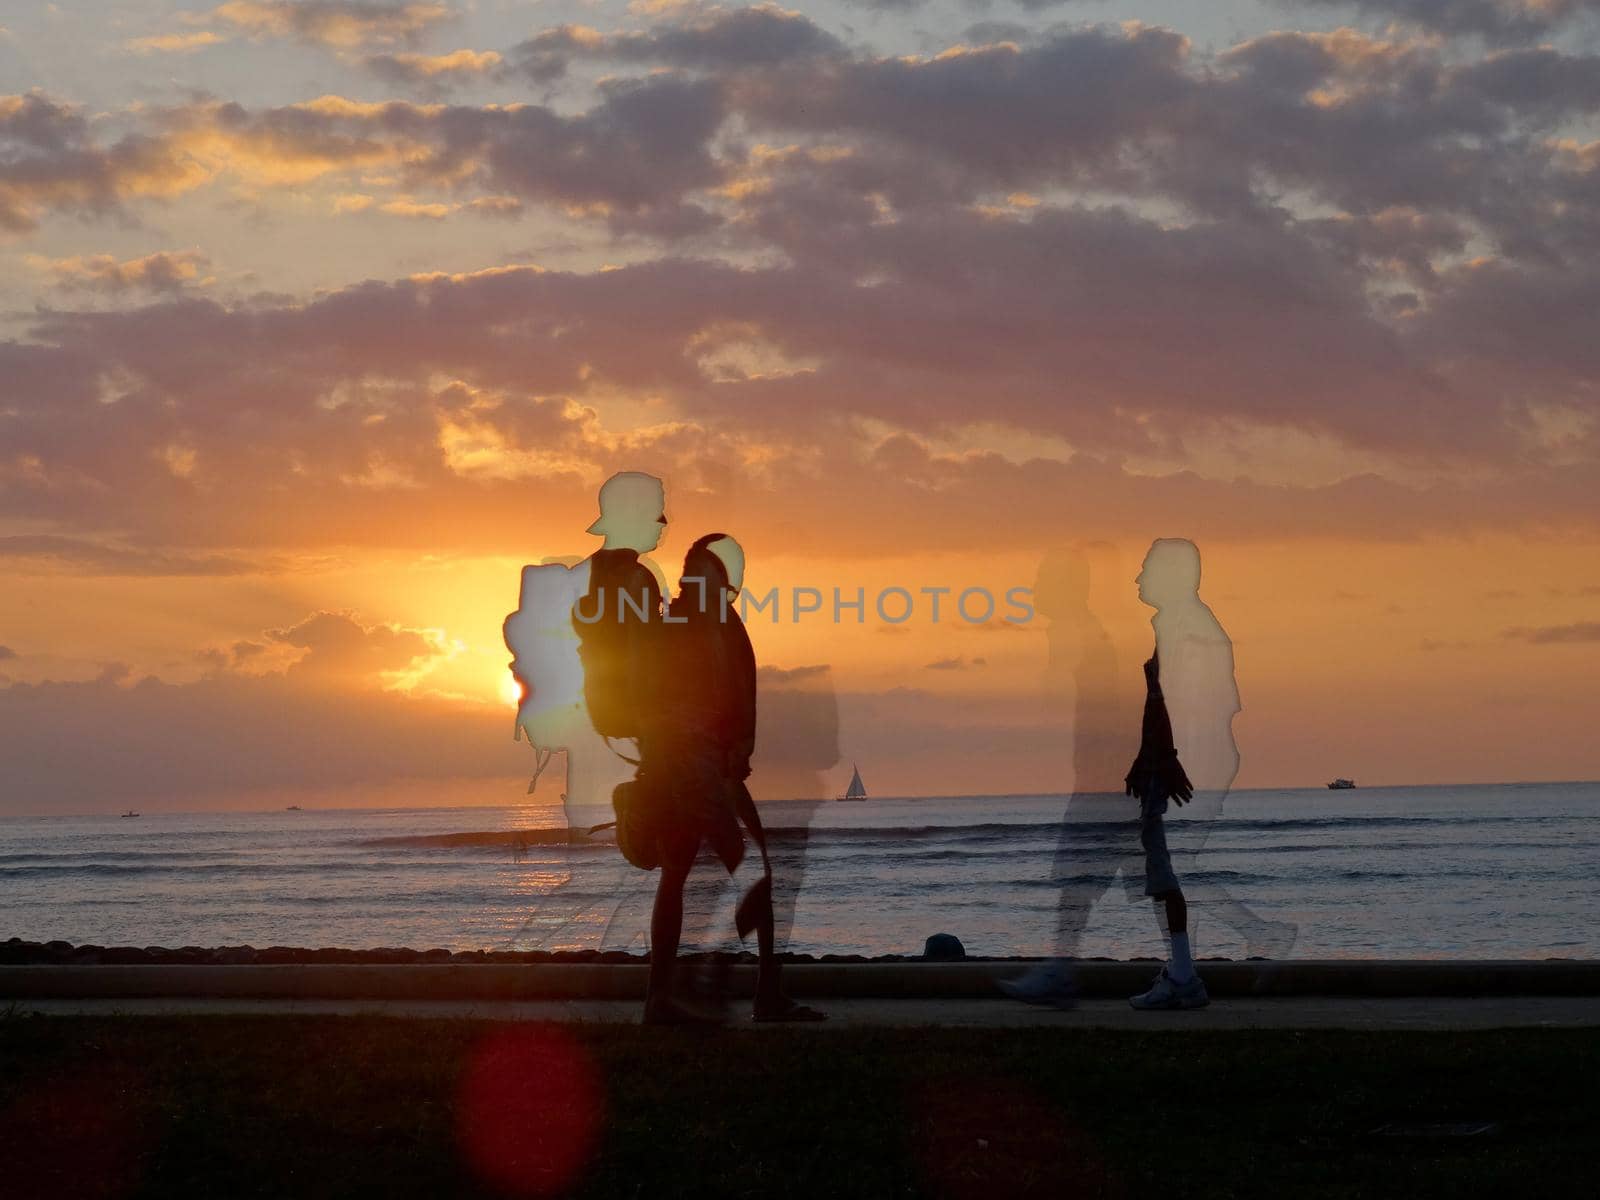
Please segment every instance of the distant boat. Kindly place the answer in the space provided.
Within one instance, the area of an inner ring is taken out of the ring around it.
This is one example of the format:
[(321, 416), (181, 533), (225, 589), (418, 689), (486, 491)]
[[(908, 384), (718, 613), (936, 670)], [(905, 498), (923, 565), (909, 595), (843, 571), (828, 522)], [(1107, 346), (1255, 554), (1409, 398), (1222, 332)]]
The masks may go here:
[(290, 805), (286, 807), (286, 811), (303, 811), (300, 805)]
[(1346, 778), (1337, 778), (1326, 785), (1329, 790), (1348, 790), (1356, 788), (1356, 784), (1354, 780)]
[(136, 818), (142, 815), (138, 812), (131, 809), (121, 814), (121, 817), (126, 818)]
[(866, 801), (868, 797), (859, 772), (859, 768), (853, 766), (853, 775), (844, 795), (836, 798), (840, 801)]

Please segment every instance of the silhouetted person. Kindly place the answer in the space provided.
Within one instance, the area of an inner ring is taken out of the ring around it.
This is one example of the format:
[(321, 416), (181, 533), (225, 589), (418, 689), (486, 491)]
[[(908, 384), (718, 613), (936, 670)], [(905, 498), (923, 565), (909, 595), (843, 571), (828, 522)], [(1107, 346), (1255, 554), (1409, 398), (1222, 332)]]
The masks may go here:
[[(1241, 761), (1231, 725), (1241, 706), (1236, 680), (1232, 642), (1208, 605), (1200, 599), (1201, 561), (1197, 547), (1187, 539), (1158, 539), (1151, 547), (1138, 580), (1140, 600), (1156, 609), (1153, 619), (1161, 689), (1176, 745), (1195, 791), (1182, 821), (1173, 827), (1176, 864), (1181, 875), (1197, 874), (1197, 860), (1221, 811)], [(1290, 950), (1296, 933), (1294, 925), (1265, 920), (1244, 906), (1221, 885), (1204, 880), (1190, 886), (1188, 900), (1237, 932), (1245, 942), (1247, 956), (1282, 957)]]
[[(743, 785), (751, 791), (783, 799), (758, 806), (766, 851), (754, 868), (762, 880), (771, 879), (775, 952), (787, 951), (806, 870), (810, 825), (822, 797), (834, 791), (819, 769), (834, 765), (838, 760), (837, 702), (826, 666), (791, 672), (761, 669), (757, 674), (757, 710), (760, 714), (750, 779)], [(731, 957), (742, 949), (734, 922), (724, 919), (751, 883), (749, 856), (733, 876), (712, 870), (695, 870), (686, 885), (683, 946), (696, 948), (705, 957), (691, 969), (679, 990), (700, 1001), (719, 1003), (726, 994)]]
[(767, 848), (773, 892), (776, 951), (787, 950), (807, 864), (810, 824), (824, 797), (831, 797), (833, 791), (824, 773), (838, 762), (838, 703), (829, 670), (823, 666), (788, 684), (770, 672), (764, 681), (757, 679), (762, 718), (758, 726), (753, 787), (765, 797), (783, 801), (765, 808), (774, 815), (767, 824)]
[[(578, 604), (607, 605), (607, 616), (615, 619), (623, 591), (643, 610), (659, 616), (661, 589), (657, 572), (643, 555), (656, 548), (666, 526), (663, 483), (641, 472), (621, 472), (610, 477), (599, 490), (599, 515), (587, 531), (604, 539), (601, 548), (588, 558), (549, 559), (522, 568), (519, 608), (507, 618), (503, 632), (513, 655), (512, 670), (522, 689), (514, 733), (526, 736), (535, 753), (534, 789), (541, 771), (557, 749), (566, 753), (566, 790), (561, 796), (572, 844), (587, 842), (591, 831), (609, 821), (614, 787), (632, 776), (637, 751), (614, 712), (605, 709), (610, 697), (626, 698), (633, 693), (624, 681), (604, 678), (630, 660), (628, 647), (617, 643), (620, 627), (614, 619), (594, 637), (584, 638), (590, 627), (573, 616)], [(642, 917), (631, 930), (622, 915), (640, 907), (629, 903), (628, 885), (638, 880), (631, 871), (616, 870), (612, 882), (611, 917), (600, 924), (604, 937), (626, 946), (642, 931)], [(568, 902), (569, 897), (550, 896), (531, 919), (555, 934), (581, 917), (584, 931), (595, 928), (592, 899)], [(587, 893), (602, 882), (592, 876), (605, 869), (586, 856)], [(591, 708), (591, 691), (602, 707), (598, 722)], [(632, 605), (623, 617), (635, 617)]]
[(1036, 612), (1049, 619), (1042, 709), (1068, 743), (1073, 785), (1062, 821), (1053, 862), (1053, 879), (1059, 889), (1053, 958), (1039, 964), (1017, 979), (999, 981), (1005, 994), (1026, 1002), (1064, 1008), (1074, 1005), (1077, 994), (1069, 959), (1076, 958), (1094, 906), (1116, 882), (1119, 873), (1128, 892), (1143, 895), (1145, 878), (1136, 822), (1123, 791), (1128, 739), (1138, 710), (1130, 687), (1122, 677), (1115, 644), (1090, 602), (1092, 575), (1088, 552), (1061, 546), (1048, 553), (1040, 563), (1032, 592)]
[(600, 492), (601, 515), (588, 531), (605, 535), (603, 546), (590, 557), (587, 589), (572, 611), (584, 673), (584, 697), (593, 728), (603, 739), (637, 739), (642, 735), (648, 713), (642, 673), (648, 663), (662, 609), (662, 589), (653, 572), (641, 561), (640, 554), (657, 546), (666, 522), (661, 481), (647, 475), (625, 471), (609, 478)]
[[(632, 748), (618, 744), (616, 754), (603, 752), (603, 739), (624, 740), (634, 735), (621, 733), (617, 714), (604, 710), (610, 696), (622, 694), (605, 679), (593, 688), (591, 674), (604, 674), (617, 656), (598, 653), (589, 643), (606, 639), (586, 639), (587, 625), (572, 618), (580, 597), (590, 606), (612, 599), (614, 617), (617, 591), (660, 608), (661, 586), (655, 568), (640, 556), (656, 548), (666, 525), (663, 482), (640, 472), (621, 472), (610, 477), (599, 490), (599, 515), (587, 531), (604, 537), (602, 547), (587, 559), (549, 559), (523, 568), (519, 607), (505, 622), (505, 638), (513, 654), (512, 670), (523, 690), (516, 723), (518, 736), (525, 733), (538, 755), (566, 749), (568, 781), (563, 799), (573, 826), (608, 809), (612, 785), (624, 776), (614, 763)], [(591, 703), (598, 696), (603, 710), (595, 712)]]
[[(1140, 752), (1127, 776), (1127, 791), (1139, 797), (1141, 840), (1146, 852), (1147, 892), (1163, 907), (1169, 935), (1169, 959), (1150, 990), (1130, 1000), (1139, 1009), (1200, 1007), (1209, 1002), (1204, 986), (1194, 968), (1189, 935), (1188, 904), (1173, 867), (1166, 836), (1166, 803), (1196, 801), (1185, 828), (1189, 845), (1184, 862), (1192, 863), (1220, 809), (1240, 763), (1231, 723), (1240, 709), (1231, 643), (1212, 611), (1198, 596), (1202, 568), (1198, 549), (1187, 539), (1166, 539), (1154, 541), (1137, 580), (1140, 600), (1154, 608), (1155, 652), (1145, 666), (1147, 697)], [(1219, 909), (1217, 915), (1251, 937), (1283, 930), (1255, 916), (1220, 888), (1210, 888), (1206, 898)]]
[(1127, 794), (1138, 798), (1140, 841), (1145, 854), (1146, 894), (1164, 907), (1169, 943), (1169, 957), (1151, 988), (1129, 1000), (1136, 1009), (1197, 1008), (1210, 1003), (1205, 987), (1195, 970), (1188, 935), (1186, 902), (1167, 847), (1164, 815), (1170, 801), (1180, 806), (1192, 798), (1193, 788), (1175, 749), (1172, 727), (1161, 686), (1159, 650), (1143, 665), (1147, 691), (1139, 751), (1124, 781)]
[[(642, 732), (639, 786), (631, 791), (639, 810), (637, 840), (651, 843), (642, 854), (658, 859), (661, 873), (651, 923), (651, 967), (645, 1019), (651, 1023), (679, 1023), (707, 1019), (682, 1001), (676, 989), (677, 953), (682, 932), (685, 883), (703, 844), (732, 875), (745, 855), (742, 825), (756, 842), (766, 863), (766, 834), (747, 786), (756, 730), (756, 667), (753, 649), (734, 603), (743, 578), (743, 554), (737, 543), (723, 533), (699, 538), (686, 555), (679, 592), (668, 608), (651, 655), (651, 703)], [(740, 934), (757, 933), (759, 962), (753, 1017), (765, 1021), (820, 1020), (823, 1015), (784, 996), (775, 948), (770, 864), (761, 879), (739, 904), (735, 920)]]

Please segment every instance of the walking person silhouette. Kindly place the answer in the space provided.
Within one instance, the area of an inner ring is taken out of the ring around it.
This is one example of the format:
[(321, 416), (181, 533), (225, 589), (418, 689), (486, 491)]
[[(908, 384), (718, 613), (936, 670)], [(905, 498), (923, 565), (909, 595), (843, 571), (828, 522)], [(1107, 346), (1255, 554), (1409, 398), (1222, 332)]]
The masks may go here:
[[(1189, 904), (1179, 883), (1167, 844), (1165, 815), (1168, 799), (1180, 805), (1193, 801), (1180, 837), (1180, 862), (1190, 874), (1238, 771), (1239, 755), (1231, 724), (1241, 708), (1235, 676), (1232, 644), (1210, 607), (1200, 599), (1201, 563), (1198, 548), (1188, 539), (1166, 538), (1153, 542), (1137, 581), (1140, 600), (1154, 608), (1155, 652), (1145, 666), (1147, 699), (1140, 753), (1127, 777), (1128, 793), (1140, 796), (1141, 841), (1146, 851), (1147, 891), (1162, 907), (1168, 928), (1170, 958), (1150, 990), (1130, 1000), (1136, 1009), (1200, 1007), (1209, 1001), (1203, 984), (1194, 970), (1190, 943)], [(1245, 936), (1250, 953), (1286, 954), (1297, 930), (1291, 925), (1262, 919), (1217, 884), (1208, 881), (1192, 889), (1196, 903), (1209, 908), (1215, 917)]]
[[(1124, 791), (1139, 800), (1139, 840), (1144, 859), (1144, 894), (1154, 899), (1170, 957), (1152, 988), (1131, 1001), (1136, 1008), (1201, 1007), (1209, 1000), (1194, 968), (1190, 940), (1189, 905), (1168, 847), (1168, 803), (1189, 807), (1188, 819), (1181, 823), (1179, 862), (1188, 874), (1210, 832), (1240, 763), (1231, 723), (1240, 708), (1231, 642), (1210, 608), (1199, 597), (1200, 555), (1188, 539), (1166, 538), (1153, 542), (1137, 580), (1139, 600), (1157, 610), (1152, 618), (1156, 650), (1144, 665), (1146, 695), (1139, 751), (1124, 780)], [(1064, 957), (1075, 950), (1091, 908), (1115, 870), (1116, 825), (1110, 825), (1109, 840), (1075, 792), (1066, 817), (1056, 864), (1062, 888), (1058, 958), (1000, 986), (1009, 995), (1027, 1002), (1067, 1007), (1075, 1001), (1075, 987)], [(1261, 919), (1221, 887), (1209, 882), (1191, 890), (1218, 918), (1244, 936), (1250, 953), (1286, 954), (1296, 931), (1292, 925)], [(1100, 660), (1111, 652), (1103, 628), (1092, 622), (1079, 680), (1092, 679), (1095, 643), (1101, 643)], [(1082, 702), (1090, 697), (1080, 685), (1076, 728), (1092, 739), (1085, 751), (1099, 745), (1094, 720), (1085, 718)], [(1092, 767), (1093, 753), (1079, 760)]]
[(1138, 702), (1119, 666), (1118, 652), (1105, 623), (1106, 596), (1091, 604), (1096, 578), (1114, 573), (1112, 547), (1098, 544), (1086, 547), (1062, 546), (1051, 549), (1040, 562), (1033, 588), (1034, 609), (1047, 619), (1047, 652), (1041, 708), (1063, 746), (1072, 781), (1052, 863), (1052, 882), (1058, 887), (1053, 955), (1018, 978), (998, 981), (1004, 994), (1029, 1003), (1068, 1009), (1077, 1002), (1077, 988), (1069, 961), (1077, 958), (1095, 904), (1121, 879), (1131, 898), (1144, 896), (1143, 856), (1123, 788), (1129, 732), (1138, 718)]
[(639, 777), (617, 792), (618, 842), (636, 866), (659, 866), (661, 872), (652, 914), (649, 986), (644, 1015), (646, 1023), (700, 1023), (717, 1018), (684, 1001), (677, 986), (677, 954), (682, 933), (685, 884), (703, 845), (731, 875), (743, 860), (745, 832), (756, 842), (763, 859), (764, 873), (739, 904), (734, 918), (740, 936), (756, 933), (759, 969), (752, 1017), (759, 1021), (817, 1021), (824, 1015), (784, 996), (776, 953), (772, 879), (764, 828), (747, 785), (756, 730), (756, 664), (752, 644), (733, 604), (743, 580), (744, 553), (733, 538), (715, 532), (698, 539), (686, 554), (679, 590), (644, 649)]
[[(609, 823), (614, 787), (633, 776), (637, 752), (627, 715), (607, 706), (628, 695), (628, 687), (607, 676), (627, 660), (627, 650), (610, 635), (625, 636), (624, 626), (614, 622), (586, 639), (587, 626), (572, 619), (576, 603), (613, 601), (613, 611), (622, 592), (637, 600), (639, 611), (659, 614), (662, 589), (658, 570), (645, 555), (657, 548), (667, 525), (664, 484), (658, 477), (628, 470), (608, 477), (598, 492), (599, 515), (586, 532), (603, 538), (602, 546), (587, 558), (548, 558), (522, 568), (518, 607), (504, 622), (504, 633), (520, 695), (513, 736), (527, 739), (536, 760), (530, 794), (556, 751), (565, 752), (566, 786), (561, 798), (568, 829), (566, 884), (583, 877), (582, 888), (559, 887), (543, 898), (519, 937), (537, 928), (536, 944), (601, 930), (601, 944), (622, 949), (644, 936), (642, 912), (649, 899), (635, 894), (633, 873), (618, 869), (607, 881), (592, 856), (582, 852), (593, 832)], [(593, 897), (599, 893), (610, 915), (598, 920)]]
[[(1161, 686), (1174, 737), (1195, 793), (1176, 832), (1176, 860), (1181, 876), (1198, 875), (1197, 865), (1237, 774), (1241, 759), (1231, 725), (1241, 708), (1232, 642), (1210, 607), (1200, 598), (1201, 560), (1198, 548), (1188, 539), (1166, 538), (1153, 542), (1138, 580), (1139, 599), (1157, 610), (1152, 618)], [(1290, 952), (1298, 930), (1292, 923), (1264, 919), (1233, 896), (1222, 884), (1202, 876), (1190, 884), (1188, 901), (1237, 933), (1245, 943), (1245, 957), (1283, 958)]]

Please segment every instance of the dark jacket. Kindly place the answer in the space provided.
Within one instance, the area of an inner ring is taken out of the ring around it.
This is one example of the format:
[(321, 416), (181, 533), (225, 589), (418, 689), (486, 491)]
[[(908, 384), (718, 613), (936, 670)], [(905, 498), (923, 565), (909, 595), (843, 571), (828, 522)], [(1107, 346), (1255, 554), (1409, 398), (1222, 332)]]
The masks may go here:
[(719, 752), (728, 776), (739, 781), (748, 776), (756, 729), (756, 662), (749, 636), (730, 598), (725, 612), (715, 596), (708, 596), (703, 605), (694, 588), (686, 588), (667, 608), (671, 620), (660, 625), (660, 669), (654, 685), (661, 733), (673, 740), (688, 739)]

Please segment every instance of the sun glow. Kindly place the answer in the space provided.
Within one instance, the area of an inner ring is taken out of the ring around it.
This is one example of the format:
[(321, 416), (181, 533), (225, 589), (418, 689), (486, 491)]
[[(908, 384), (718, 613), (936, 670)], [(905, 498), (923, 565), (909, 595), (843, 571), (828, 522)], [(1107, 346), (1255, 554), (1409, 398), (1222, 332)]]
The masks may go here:
[(521, 688), (517, 681), (508, 670), (500, 678), (498, 693), (500, 700), (507, 705), (515, 707), (521, 703)]

